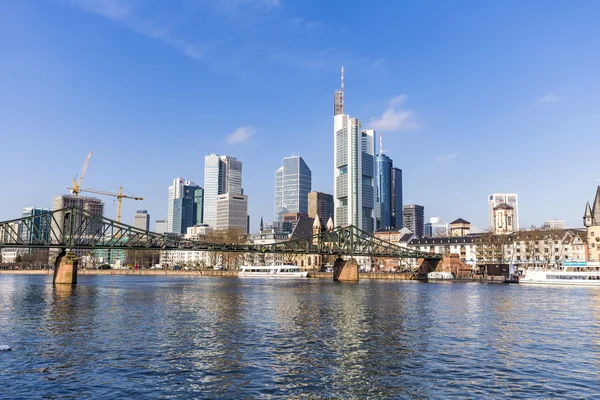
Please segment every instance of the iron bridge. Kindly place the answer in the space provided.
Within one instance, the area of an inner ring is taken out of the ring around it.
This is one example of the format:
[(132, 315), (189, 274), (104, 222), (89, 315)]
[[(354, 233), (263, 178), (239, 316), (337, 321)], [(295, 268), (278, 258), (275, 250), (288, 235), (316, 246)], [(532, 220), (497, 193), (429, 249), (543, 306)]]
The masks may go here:
[[(249, 243), (218, 243), (188, 240), (177, 236), (165, 235), (139, 229), (92, 213), (79, 207), (69, 207), (37, 215), (0, 222), (0, 248), (85, 249), (187, 250), (244, 253), (276, 253), (351, 256), (364, 256), (386, 258), (410, 258), (441, 259), (441, 255), (407, 249), (378, 238), (353, 226), (340, 227), (304, 238), (269, 244), (260, 245)], [(19, 235), (18, 224), (27, 235)], [(28, 236), (33, 239), (25, 241), (22, 236)]]

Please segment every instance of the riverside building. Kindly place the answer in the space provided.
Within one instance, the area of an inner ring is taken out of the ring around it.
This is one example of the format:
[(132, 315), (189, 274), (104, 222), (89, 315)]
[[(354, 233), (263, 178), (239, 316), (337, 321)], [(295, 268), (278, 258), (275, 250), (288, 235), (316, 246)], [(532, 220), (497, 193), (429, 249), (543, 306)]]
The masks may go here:
[(275, 212), (274, 221), (279, 223), (283, 222), (285, 214), (292, 213), (308, 214), (308, 195), (311, 190), (312, 177), (311, 171), (303, 159), (297, 155), (291, 157), (287, 157), (282, 160), (282, 166), (276, 171), (275, 188)]

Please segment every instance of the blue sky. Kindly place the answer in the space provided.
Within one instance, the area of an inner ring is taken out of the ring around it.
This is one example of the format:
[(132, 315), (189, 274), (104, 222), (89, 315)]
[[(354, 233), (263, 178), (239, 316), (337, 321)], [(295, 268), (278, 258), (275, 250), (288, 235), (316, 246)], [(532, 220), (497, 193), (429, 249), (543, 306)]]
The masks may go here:
[[(521, 226), (539, 225), (549, 218), (564, 219), (569, 227), (580, 227), (586, 199), (592, 200), (600, 174), (596, 143), (600, 135), (599, 93), (600, 49), (599, 1), (462, 1), (172, 0), (0, 0), (0, 143), (2, 166), (0, 220), (19, 217), (23, 206), (51, 207), (51, 197), (61, 194), (80, 169), (89, 150), (94, 152), (82, 186), (115, 192), (121, 184), (128, 193), (146, 198), (142, 203), (124, 200), (123, 221), (131, 223), (136, 209), (148, 209), (153, 221), (167, 217), (167, 188), (175, 176), (203, 183), (204, 156), (211, 153), (233, 155), (243, 162), (243, 180), (254, 232), (261, 218), (273, 220), (274, 175), (284, 156), (302, 155), (313, 172), (313, 190), (333, 193), (333, 91), (339, 87), (340, 65), (345, 65), (346, 112), (361, 119), (365, 128), (376, 128), (384, 134), (383, 149), (404, 172), (404, 203), (424, 205), (427, 215), (450, 221), (462, 217), (482, 229), (487, 228), (487, 194), (495, 192), (515, 192), (519, 194)], [(105, 199), (107, 216), (115, 218), (116, 205), (111, 197)]]

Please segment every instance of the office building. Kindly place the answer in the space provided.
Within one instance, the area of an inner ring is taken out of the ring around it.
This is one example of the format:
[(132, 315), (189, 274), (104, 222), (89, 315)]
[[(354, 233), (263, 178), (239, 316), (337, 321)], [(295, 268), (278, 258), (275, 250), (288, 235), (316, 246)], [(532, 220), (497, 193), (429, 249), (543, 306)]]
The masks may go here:
[(376, 193), (376, 224), (378, 230), (388, 228), (402, 229), (403, 225), (402, 218), (396, 218), (397, 215), (401, 216), (403, 212), (402, 187), (402, 170), (393, 166), (393, 160), (383, 153), (382, 136), (380, 133), (380, 148), (379, 153), (376, 158), (376, 182), (377, 186)]
[(154, 232), (162, 234), (166, 232), (167, 232), (167, 221), (165, 220), (156, 220), (155, 223), (155, 228)]
[(402, 177), (402, 170), (398, 168), (392, 167), (391, 174), (391, 187), (392, 208), (391, 223), (393, 227), (397, 229), (401, 229), (404, 227), (403, 222), (403, 200)]
[(238, 230), (246, 234), (248, 230), (247, 224), (248, 222), (248, 199), (246, 195), (239, 194), (235, 194), (228, 192), (218, 196), (216, 204), (216, 223), (214, 227), (215, 230)]
[(375, 143), (373, 130), (363, 130), (361, 122), (358, 118), (352, 118), (344, 113), (343, 74), (342, 72), (342, 89), (334, 94), (334, 99), (339, 99), (339, 104), (334, 103), (334, 217), (336, 226), (342, 226), (353, 225), (367, 232), (373, 232), (375, 227)]
[(150, 216), (147, 212), (147, 210), (137, 210), (136, 214), (134, 216), (134, 227), (138, 229), (149, 231), (150, 229)]
[(205, 157), (204, 196), (203, 222), (213, 227), (216, 227), (217, 221), (217, 200), (220, 194), (230, 193), (232, 195), (243, 195), (242, 186), (242, 162), (233, 157), (213, 154)]
[(403, 219), (404, 227), (408, 228), (418, 238), (424, 237), (424, 208), (423, 206), (412, 204), (414, 205), (405, 205), (403, 208)]
[(202, 204), (196, 204), (197, 200), (201, 201), (203, 197), (202, 195), (197, 196), (197, 192), (203, 192), (202, 188), (196, 185), (184, 185), (181, 192), (181, 196), (173, 201), (173, 220), (172, 233), (179, 234), (186, 234), (187, 228), (203, 223), (198, 217), (198, 209), (202, 215)]
[(439, 217), (430, 217), (429, 222), (425, 224), (425, 237), (430, 238), (445, 237), (449, 237), (449, 228), (448, 223), (443, 223)]
[(309, 218), (318, 218), (320, 221), (322, 227), (325, 227), (329, 219), (334, 217), (334, 208), (333, 195), (315, 191), (308, 193), (308, 214)]
[(311, 190), (311, 171), (302, 158), (297, 156), (283, 158), (282, 165), (276, 172), (275, 187), (275, 212), (274, 221), (279, 222), (283, 221), (283, 215), (289, 213), (297, 213), (308, 214), (308, 194)]
[[(21, 238), (24, 243), (35, 243), (47, 241), (49, 237), (50, 226), (47, 219), (38, 217), (32, 219), (31, 223), (23, 224), (21, 230)], [(22, 218), (35, 217), (50, 212), (50, 209), (31, 207), (27, 207), (22, 210)]]
[(180, 234), (185, 234), (187, 227), (202, 223), (203, 213), (203, 189), (191, 181), (181, 178), (177, 178), (173, 180), (173, 185), (169, 187), (169, 192), (167, 224), (166, 232)]
[(501, 204), (506, 204), (512, 207), (513, 211), (512, 210), (511, 223), (512, 225), (511, 230), (515, 232), (519, 230), (518, 198), (517, 194), (495, 193), (488, 196), (488, 210), (490, 231), (495, 232), (494, 208)]
[(392, 160), (384, 154), (380, 151), (376, 158), (376, 176), (377, 182), (376, 195), (376, 217), (377, 229), (387, 228), (392, 226), (391, 220), (392, 218), (392, 187), (391, 183), (392, 173)]

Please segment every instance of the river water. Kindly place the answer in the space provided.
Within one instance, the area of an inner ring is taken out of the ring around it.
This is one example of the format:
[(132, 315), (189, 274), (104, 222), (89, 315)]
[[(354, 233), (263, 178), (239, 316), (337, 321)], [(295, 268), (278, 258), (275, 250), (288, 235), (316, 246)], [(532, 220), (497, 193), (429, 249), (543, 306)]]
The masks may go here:
[(79, 276), (78, 286), (52, 285), (50, 276), (20, 275), (0, 275), (0, 344), (10, 345), (14, 351), (0, 352), (0, 398), (212, 398), (462, 398), (591, 398), (600, 396), (600, 288), (560, 287), (450, 283), (430, 284), (402, 281), (362, 281), (357, 284), (339, 284), (328, 280), (276, 281), (255, 279), (139, 276)]

